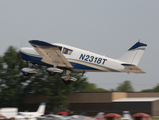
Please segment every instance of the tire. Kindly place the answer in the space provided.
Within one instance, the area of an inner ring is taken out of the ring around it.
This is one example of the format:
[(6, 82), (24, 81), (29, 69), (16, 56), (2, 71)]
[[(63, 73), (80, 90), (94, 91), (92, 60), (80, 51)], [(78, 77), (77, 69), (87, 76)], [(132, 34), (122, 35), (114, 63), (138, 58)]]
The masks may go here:
[(50, 72), (48, 73), (52, 76), (55, 76), (56, 74), (57, 73)]
[(29, 76), (29, 74), (27, 73), (23, 73), (24, 76)]
[(66, 84), (70, 84), (72, 82), (69, 80), (65, 81), (65, 80), (62, 81)]

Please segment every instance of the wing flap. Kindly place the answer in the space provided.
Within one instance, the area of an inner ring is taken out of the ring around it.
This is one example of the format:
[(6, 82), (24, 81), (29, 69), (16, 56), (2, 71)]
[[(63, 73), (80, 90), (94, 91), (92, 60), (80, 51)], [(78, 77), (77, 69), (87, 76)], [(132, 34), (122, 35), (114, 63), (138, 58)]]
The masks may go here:
[(129, 73), (129, 71), (135, 73), (145, 73), (145, 72), (135, 65), (131, 64), (120, 64), (123, 65), (125, 68), (126, 69), (128, 70)]
[(38, 53), (39, 54), (41, 55), (42, 59), (41, 61), (52, 65), (58, 65), (60, 67), (65, 67), (72, 68), (72, 66), (69, 62), (61, 52), (58, 46), (53, 45), (45, 42), (44, 41), (34, 40), (30, 40), (29, 42)]

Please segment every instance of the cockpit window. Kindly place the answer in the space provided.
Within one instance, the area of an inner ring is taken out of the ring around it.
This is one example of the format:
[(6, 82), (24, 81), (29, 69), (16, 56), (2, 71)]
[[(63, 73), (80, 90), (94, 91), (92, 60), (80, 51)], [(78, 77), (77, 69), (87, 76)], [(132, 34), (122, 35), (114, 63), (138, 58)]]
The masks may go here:
[(61, 52), (62, 48), (63, 47), (58, 47)]
[(72, 50), (65, 48), (63, 48), (63, 52), (61, 53), (71, 55), (72, 51)]

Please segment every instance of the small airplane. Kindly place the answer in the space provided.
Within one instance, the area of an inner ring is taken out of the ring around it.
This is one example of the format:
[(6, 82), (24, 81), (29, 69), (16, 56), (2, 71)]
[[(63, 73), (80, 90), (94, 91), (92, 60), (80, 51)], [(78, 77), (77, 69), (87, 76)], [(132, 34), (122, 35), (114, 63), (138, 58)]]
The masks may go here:
[(78, 115), (66, 116), (57, 115), (51, 114), (45, 116), (39, 117), (37, 117), (37, 120), (45, 120), (43, 119), (48, 120), (52, 119), (56, 120), (60, 120), (58, 119), (63, 120), (103, 120), (104, 118), (104, 113), (103, 112), (99, 112), (94, 118), (82, 115)]
[(17, 119), (35, 119), (37, 117), (41, 117), (39, 116), (44, 115), (46, 104), (47, 103), (41, 103), (37, 111), (35, 112), (18, 112), (18, 116), (17, 114), (14, 118)]
[(17, 115), (18, 111), (18, 108), (8, 107), (4, 107), (6, 108), (0, 108), (0, 119), (9, 119)]
[(100, 112), (95, 116), (96, 117), (91, 120), (103, 120), (104, 118), (104, 112)]
[(36, 64), (40, 65), (49, 66), (46, 70), (49, 74), (54, 76), (54, 75), (58, 73), (62, 73), (63, 72), (62, 68), (66, 70), (66, 76), (62, 76), (61, 79), (62, 79), (64, 83), (68, 84), (72, 81), (76, 81), (77, 79), (73, 77), (70, 76), (71, 71), (76, 71), (81, 72), (84, 74), (86, 72), (115, 72), (136, 73), (146, 73), (138, 67), (137, 66), (147, 46), (147, 44), (142, 43), (139, 41), (130, 48), (123, 56), (118, 59), (114, 59), (85, 50), (63, 44), (57, 43), (48, 43), (44, 41), (38, 40), (30, 40), (29, 43), (33, 46), (31, 47), (21, 47), (19, 51), (19, 58), (22, 60), (29, 62), (29, 66), (27, 68), (23, 68), (21, 71), (24, 75), (29, 76), (27, 75), (38, 73), (36, 69), (30, 68)]
[(133, 117), (132, 119), (131, 115), (129, 111), (123, 111), (123, 118), (120, 119), (125, 120), (133, 120)]

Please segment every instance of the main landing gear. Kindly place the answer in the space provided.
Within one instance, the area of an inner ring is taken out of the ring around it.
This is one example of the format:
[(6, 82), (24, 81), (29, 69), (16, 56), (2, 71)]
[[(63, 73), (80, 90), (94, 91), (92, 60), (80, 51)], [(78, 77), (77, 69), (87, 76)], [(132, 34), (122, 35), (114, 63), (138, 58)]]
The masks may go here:
[[(22, 72), (24, 76), (29, 76), (30, 74), (34, 74), (38, 73), (36, 69), (30, 68), (33, 66), (35, 66), (35, 64), (31, 63), (30, 62), (28, 68), (24, 68), (20, 71)], [(70, 76), (71, 71), (70, 70), (66, 70), (66, 76), (62, 76), (61, 79), (65, 84), (68, 84), (72, 82), (72, 81), (76, 81), (77, 79), (73, 77)], [(56, 75), (57, 73), (61, 73), (64, 71), (56, 67), (50, 67), (45, 70), (52, 76)]]
[(35, 64), (31, 63), (29, 63), (29, 66), (25, 68), (21, 69), (21, 73), (22, 72), (24, 76), (29, 76), (30, 74), (34, 74), (38, 73), (36, 69), (30, 68), (33, 66), (35, 66)]
[(38, 73), (35, 69), (29, 68), (24, 68), (20, 71), (22, 72), (24, 76), (29, 76), (30, 74), (34, 74)]
[(61, 79), (61, 81), (62, 79), (65, 84), (69, 84), (70, 82), (78, 80), (75, 78), (70, 76), (71, 71), (69, 70), (66, 71), (66, 76), (62, 76)]
[(45, 70), (52, 76), (56, 75), (58, 73), (62, 73), (64, 71), (62, 70), (54, 67), (50, 67)]

